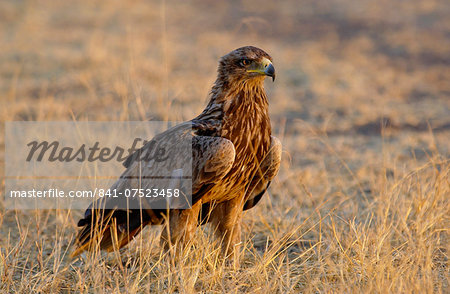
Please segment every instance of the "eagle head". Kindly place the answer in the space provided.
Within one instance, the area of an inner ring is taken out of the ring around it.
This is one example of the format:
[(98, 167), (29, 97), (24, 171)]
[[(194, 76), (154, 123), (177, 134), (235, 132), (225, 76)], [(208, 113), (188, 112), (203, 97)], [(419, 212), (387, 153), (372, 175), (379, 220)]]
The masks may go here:
[(221, 58), (219, 64), (218, 70), (219, 78), (233, 83), (251, 80), (258, 80), (262, 82), (266, 76), (272, 77), (273, 82), (275, 79), (275, 69), (272, 63), (272, 58), (264, 50), (251, 46), (246, 46), (234, 50)]

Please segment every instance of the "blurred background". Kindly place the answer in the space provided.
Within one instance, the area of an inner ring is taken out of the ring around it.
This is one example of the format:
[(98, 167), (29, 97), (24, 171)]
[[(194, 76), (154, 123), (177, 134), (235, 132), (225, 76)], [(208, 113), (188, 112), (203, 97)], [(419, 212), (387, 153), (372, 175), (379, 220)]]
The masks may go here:
[[(208, 265), (215, 264), (213, 243), (199, 234), (200, 245), (193, 256), (195, 271), (191, 264), (174, 268), (159, 259), (158, 231), (148, 229), (142, 233), (144, 244), (135, 241), (127, 247), (146, 254), (135, 253), (143, 270), (126, 269), (126, 273), (100, 259), (89, 261), (85, 267), (67, 257), (81, 211), (7, 211), (0, 196), (0, 292), (46, 292), (103, 290), (108, 293), (122, 289), (129, 291), (178, 291), (183, 288), (221, 292), (244, 292), (254, 288), (266, 293), (287, 292), (376, 292), (421, 293), (448, 288), (448, 264), (450, 121), (450, 0), (400, 0), (204, 1), (60, 1), (0, 1), (0, 195), (4, 194), (4, 121), (183, 121), (193, 118), (206, 106), (208, 93), (215, 79), (218, 59), (237, 47), (252, 45), (262, 48), (272, 56), (277, 73), (276, 82), (266, 81), (273, 132), (283, 143), (283, 159), (280, 171), (261, 203), (245, 214), (243, 233), (247, 241), (242, 271), (212, 270)], [(187, 274), (188, 279), (170, 279), (167, 289), (163, 282), (174, 272)]]

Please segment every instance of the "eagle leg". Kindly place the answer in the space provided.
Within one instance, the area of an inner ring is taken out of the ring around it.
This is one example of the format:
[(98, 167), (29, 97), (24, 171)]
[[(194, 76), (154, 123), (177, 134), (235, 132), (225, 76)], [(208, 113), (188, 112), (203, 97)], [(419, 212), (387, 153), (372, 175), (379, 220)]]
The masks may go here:
[(239, 256), (241, 244), (241, 223), (243, 211), (243, 194), (242, 196), (233, 198), (233, 199), (220, 203), (212, 210), (210, 217), (210, 221), (215, 231), (217, 237), (222, 239), (222, 253), (227, 260), (233, 261), (236, 267), (239, 263)]
[(167, 252), (178, 247), (188, 245), (191, 241), (195, 233), (197, 226), (197, 220), (202, 204), (200, 200), (189, 209), (182, 209), (170, 210), (168, 217), (168, 221), (165, 222), (161, 235), (160, 239), (161, 245)]

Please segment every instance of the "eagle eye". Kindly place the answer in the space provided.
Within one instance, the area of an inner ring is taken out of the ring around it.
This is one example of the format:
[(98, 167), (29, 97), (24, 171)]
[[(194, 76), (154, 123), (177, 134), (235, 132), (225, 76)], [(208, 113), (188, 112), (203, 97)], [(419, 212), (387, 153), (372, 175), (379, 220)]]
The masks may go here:
[(246, 66), (250, 64), (250, 60), (246, 59), (242, 59), (240, 62), (240, 63), (242, 66)]

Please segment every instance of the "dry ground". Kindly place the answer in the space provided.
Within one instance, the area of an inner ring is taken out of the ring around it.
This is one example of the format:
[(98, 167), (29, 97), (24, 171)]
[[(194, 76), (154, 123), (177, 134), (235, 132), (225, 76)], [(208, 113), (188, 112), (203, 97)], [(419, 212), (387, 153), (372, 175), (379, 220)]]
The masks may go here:
[[(274, 57), (278, 81), (266, 85), (269, 95), (274, 133), (282, 139), (285, 151), (281, 171), (262, 203), (245, 215), (243, 263), (237, 270), (220, 263), (217, 247), (206, 230), (199, 231), (196, 246), (175, 261), (161, 255), (157, 228), (147, 229), (123, 253), (69, 260), (68, 253), (81, 211), (8, 211), (0, 201), (0, 292), (183, 292), (253, 292), (258, 293), (315, 292), (448, 293), (449, 283), (450, 109), (450, 6), (448, 0), (436, 1), (233, 1), (227, 2), (197, 1), (178, 3), (171, 1), (75, 1), (1, 1), (0, 6), (0, 99), (1, 131), (6, 120), (187, 120), (204, 108), (208, 90), (214, 80), (218, 57), (237, 47), (250, 44), (263, 48)], [(1, 135), (1, 174), (3, 179), (4, 139)]]

